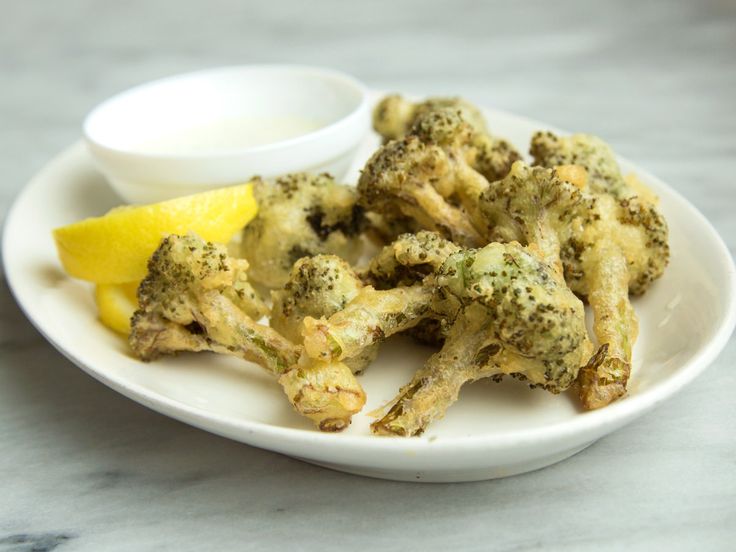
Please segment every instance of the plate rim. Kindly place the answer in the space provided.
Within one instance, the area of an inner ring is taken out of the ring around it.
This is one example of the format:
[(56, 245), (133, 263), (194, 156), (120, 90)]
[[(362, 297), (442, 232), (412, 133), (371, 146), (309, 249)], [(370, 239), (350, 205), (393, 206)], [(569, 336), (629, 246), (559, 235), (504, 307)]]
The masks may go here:
[[(34, 312), (33, 304), (23, 293), (16, 280), (20, 276), (13, 271), (11, 233), (26, 198), (63, 162), (84, 150), (84, 140), (78, 140), (47, 161), (31, 178), (16, 196), (7, 212), (2, 236), (2, 259), (7, 283), (12, 295), (24, 314), (41, 335), (65, 357), (92, 377), (119, 393), (159, 413), (217, 434), (259, 446), (268, 438), (296, 445), (339, 445), (352, 448), (354, 452), (403, 452), (440, 454), (472, 450), (498, 450), (527, 445), (538, 446), (572, 437), (580, 442), (610, 427), (614, 429), (647, 412), (691, 382), (711, 364), (727, 344), (736, 324), (736, 266), (726, 244), (708, 219), (678, 191), (638, 165), (619, 155), (618, 160), (636, 167), (636, 171), (645, 181), (654, 181), (692, 217), (696, 217), (707, 231), (707, 239), (717, 248), (726, 272), (728, 289), (723, 291), (728, 302), (724, 315), (711, 339), (672, 375), (658, 385), (599, 410), (584, 412), (574, 418), (538, 427), (508, 430), (497, 433), (433, 437), (427, 435), (398, 439), (367, 435), (336, 434), (274, 425), (266, 422), (229, 416), (197, 408), (125, 379), (105, 374), (72, 351), (68, 350), (54, 338), (48, 324)], [(483, 107), (484, 111), (539, 125), (537, 121), (507, 111)], [(269, 442), (267, 448), (285, 450)], [(299, 451), (303, 456), (309, 451)], [(544, 128), (555, 128), (545, 124)]]

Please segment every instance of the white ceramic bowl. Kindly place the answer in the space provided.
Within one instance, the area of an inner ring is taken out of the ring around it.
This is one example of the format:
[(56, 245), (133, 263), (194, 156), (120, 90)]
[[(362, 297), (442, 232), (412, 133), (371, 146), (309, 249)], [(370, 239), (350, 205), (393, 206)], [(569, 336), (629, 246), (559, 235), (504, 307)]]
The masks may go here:
[[(244, 181), (255, 175), (267, 178), (298, 171), (328, 172), (340, 180), (346, 172), (359, 144), (369, 129), (370, 115), (366, 89), (352, 77), (330, 70), (301, 66), (279, 65), (256, 65), (218, 68), (170, 77), (133, 88), (102, 103), (88, 115), (84, 123), (85, 140), (98, 166), (116, 190), (126, 201), (136, 203), (158, 201)], [(284, 122), (292, 124), (299, 122), (304, 133), (290, 127), (291, 137), (267, 143), (247, 139), (255, 125), (266, 139), (279, 134), (270, 131), (284, 127)], [(175, 143), (180, 136), (212, 137), (208, 144)], [(239, 135), (235, 128), (250, 127)]]

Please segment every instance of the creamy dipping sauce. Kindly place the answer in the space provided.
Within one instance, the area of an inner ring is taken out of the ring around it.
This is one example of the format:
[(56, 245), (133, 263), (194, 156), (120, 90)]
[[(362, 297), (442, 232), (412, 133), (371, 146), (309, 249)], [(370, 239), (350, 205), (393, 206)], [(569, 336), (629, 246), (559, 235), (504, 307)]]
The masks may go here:
[(145, 141), (136, 148), (146, 152), (161, 154), (208, 154), (269, 144), (300, 136), (321, 128), (323, 124), (317, 121), (305, 118), (289, 116), (287, 117), (250, 117), (222, 119), (160, 135)]

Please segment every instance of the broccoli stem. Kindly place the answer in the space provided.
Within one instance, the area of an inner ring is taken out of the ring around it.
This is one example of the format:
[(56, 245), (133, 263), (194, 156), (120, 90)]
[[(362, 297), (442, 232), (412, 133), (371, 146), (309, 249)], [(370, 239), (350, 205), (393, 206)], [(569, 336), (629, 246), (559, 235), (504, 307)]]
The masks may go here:
[(421, 191), (415, 194), (412, 202), (405, 205), (403, 209), (406, 214), (414, 218), (424, 228), (435, 229), (453, 241), (468, 246), (479, 246), (487, 242), (473, 225), (464, 212), (450, 204), (432, 185), (426, 184), (420, 188)]
[(529, 225), (529, 234), (526, 242), (534, 247), (545, 263), (554, 267), (561, 279), (563, 274), (563, 268), (560, 256), (560, 242), (559, 237), (555, 229), (547, 222), (545, 217)]
[(376, 290), (370, 286), (364, 287), (354, 299), (342, 310), (326, 319), (305, 318), (303, 334), (305, 351), (312, 358), (326, 361), (348, 359), (356, 357), (368, 347), (392, 335), (415, 326), (430, 313), (429, 305), (434, 291), (420, 283), (410, 287), (401, 287), (388, 290)]
[(410, 383), (403, 387), (393, 405), (383, 417), (371, 425), (372, 432), (383, 435), (414, 436), (421, 435), (432, 421), (442, 417), (449, 406), (457, 400), (460, 389), (465, 382), (479, 378), (479, 360), (482, 365), (487, 365), (487, 357), (477, 358), (487, 336), (487, 325), (491, 322), (487, 317), (464, 314), (460, 314), (453, 325), (442, 349), (431, 357), (422, 369), (418, 370)]
[(256, 323), (235, 306), (229, 299), (216, 291), (212, 291), (200, 303), (201, 315), (209, 337), (245, 359), (259, 364), (275, 375), (283, 374), (297, 363), (299, 356), (299, 348), (270, 327)]
[(581, 370), (578, 380), (580, 385), (580, 396), (586, 410), (604, 406), (624, 394), (631, 369), (632, 344), (635, 340), (638, 333), (638, 322), (628, 296), (629, 273), (626, 258), (617, 246), (608, 240), (601, 240), (589, 254), (596, 262), (589, 262), (586, 271), (589, 289), (588, 300), (594, 315), (594, 332), (600, 345), (606, 349), (600, 349), (597, 358)]

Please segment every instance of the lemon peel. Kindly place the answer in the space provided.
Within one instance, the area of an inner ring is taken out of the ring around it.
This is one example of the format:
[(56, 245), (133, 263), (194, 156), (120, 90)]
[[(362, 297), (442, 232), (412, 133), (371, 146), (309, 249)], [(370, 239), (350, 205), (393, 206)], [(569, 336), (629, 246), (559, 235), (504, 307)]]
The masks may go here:
[(109, 328), (117, 332), (127, 336), (130, 332), (130, 321), (133, 314), (138, 307), (138, 303), (136, 294), (139, 282), (131, 282), (122, 284), (97, 284), (95, 288), (95, 299), (98, 309), (100, 321)]

